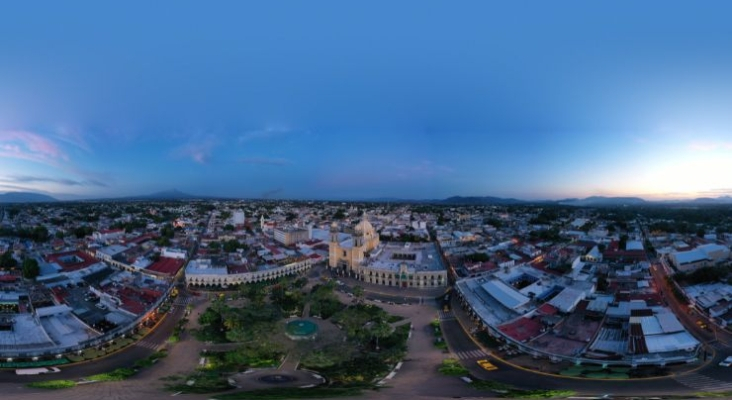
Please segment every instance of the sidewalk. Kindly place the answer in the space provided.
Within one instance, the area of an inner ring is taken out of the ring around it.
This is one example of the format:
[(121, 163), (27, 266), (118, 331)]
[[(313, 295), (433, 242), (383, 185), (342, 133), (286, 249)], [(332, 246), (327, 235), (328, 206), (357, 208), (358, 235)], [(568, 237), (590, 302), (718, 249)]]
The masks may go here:
[(337, 279), (343, 282), (350, 287), (356, 286), (360, 286), (363, 288), (365, 293), (370, 293), (375, 294), (414, 299), (425, 298), (435, 298), (445, 294), (449, 287), (427, 288), (423, 289), (411, 288), (403, 288), (399, 287), (378, 285), (365, 282), (349, 277), (338, 277)]

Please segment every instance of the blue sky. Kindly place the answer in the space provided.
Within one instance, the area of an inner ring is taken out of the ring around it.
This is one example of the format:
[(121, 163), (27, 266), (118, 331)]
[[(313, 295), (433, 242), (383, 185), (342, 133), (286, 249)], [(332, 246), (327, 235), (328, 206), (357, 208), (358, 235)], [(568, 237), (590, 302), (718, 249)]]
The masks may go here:
[(534, 199), (634, 194), (647, 198), (673, 198), (732, 194), (732, 28), (729, 2), (610, 1), (580, 2), (274, 2), (77, 2), (0, 5), (0, 191), (37, 191), (66, 199), (137, 195), (175, 188), (192, 194), (260, 198), (439, 198), (454, 195), (486, 195)]

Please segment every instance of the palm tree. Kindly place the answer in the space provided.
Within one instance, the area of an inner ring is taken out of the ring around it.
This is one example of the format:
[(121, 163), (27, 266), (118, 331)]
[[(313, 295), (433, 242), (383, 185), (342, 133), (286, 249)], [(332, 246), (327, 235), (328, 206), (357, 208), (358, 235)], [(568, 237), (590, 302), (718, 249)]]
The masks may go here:
[(364, 290), (362, 286), (358, 285), (357, 285), (353, 287), (352, 292), (356, 300), (359, 305), (362, 301), (364, 296)]
[(375, 340), (375, 348), (378, 352), (379, 348), (379, 338), (384, 338), (389, 336), (393, 332), (393, 328), (384, 320), (379, 320), (372, 323), (369, 330), (371, 335)]

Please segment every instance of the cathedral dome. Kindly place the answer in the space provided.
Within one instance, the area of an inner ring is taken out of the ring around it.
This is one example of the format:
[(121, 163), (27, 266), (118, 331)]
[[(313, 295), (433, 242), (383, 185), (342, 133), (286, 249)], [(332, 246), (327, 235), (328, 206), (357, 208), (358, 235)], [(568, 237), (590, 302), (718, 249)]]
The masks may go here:
[(355, 231), (360, 233), (364, 235), (365, 236), (374, 236), (375, 232), (375, 230), (371, 223), (370, 223), (366, 217), (366, 216), (365, 212), (363, 218), (355, 227)]

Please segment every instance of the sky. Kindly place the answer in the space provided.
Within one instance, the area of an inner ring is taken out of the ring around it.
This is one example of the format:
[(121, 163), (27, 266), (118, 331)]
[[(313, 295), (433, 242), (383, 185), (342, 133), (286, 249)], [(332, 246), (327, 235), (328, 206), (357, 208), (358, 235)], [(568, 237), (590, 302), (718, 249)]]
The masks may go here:
[(469, 1), (457, 2), (431, 1), (230, 1), (202, 2), (163, 1), (0, 3), (0, 192), (33, 191), (63, 199), (104, 198), (147, 194), (174, 188), (193, 195), (296, 199), (443, 198), (456, 195), (551, 199), (597, 195), (668, 199), (732, 195), (732, 4), (725, 1), (685, 2), (663, 1)]

